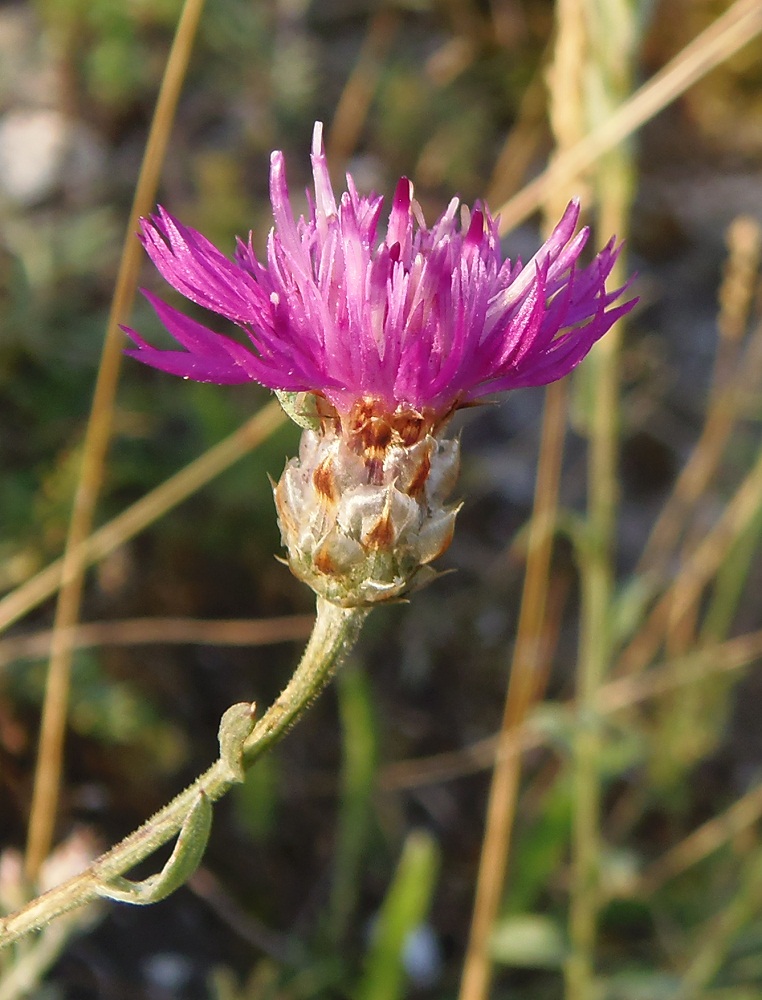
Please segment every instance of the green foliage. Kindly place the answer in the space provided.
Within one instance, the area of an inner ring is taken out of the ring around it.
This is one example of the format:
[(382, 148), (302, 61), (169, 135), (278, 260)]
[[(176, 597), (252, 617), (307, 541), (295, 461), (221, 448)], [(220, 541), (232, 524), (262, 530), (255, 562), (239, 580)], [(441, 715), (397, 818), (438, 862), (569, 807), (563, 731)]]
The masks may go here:
[(436, 884), (439, 864), (439, 853), (436, 843), (430, 835), (421, 830), (411, 832), (406, 839), (396, 872), (383, 903), (376, 922), (363, 976), (353, 994), (354, 1000), (399, 1000), (404, 994), (404, 950), (406, 942), (426, 916)]
[(508, 966), (527, 968), (560, 969), (566, 956), (565, 936), (559, 923), (550, 916), (539, 914), (520, 914), (499, 919), (495, 925), (491, 937), (491, 954), (495, 961)]
[(237, 822), (256, 845), (264, 845), (277, 829), (279, 794), (281, 783), (281, 770), (279, 766), (277, 749), (263, 756), (256, 766), (248, 771), (244, 782), (233, 789), (233, 797)]
[(341, 941), (357, 911), (362, 877), (362, 868), (367, 852), (372, 814), (372, 793), (378, 762), (376, 723), (371, 687), (362, 669), (355, 665), (343, 670), (337, 679), (342, 735), (343, 759), (338, 824), (336, 839), (333, 881), (329, 912), (328, 933), (332, 941)]
[(632, 969), (619, 972), (606, 979), (604, 997), (608, 1000), (673, 1000), (679, 985), (679, 976), (648, 969)]
[(517, 839), (514, 860), (509, 880), (509, 889), (504, 903), (505, 919), (522, 919), (542, 904), (551, 888), (555, 874), (562, 863), (567, 851), (572, 812), (572, 804), (568, 779), (563, 773), (546, 793), (541, 814), (537, 816), (530, 829), (521, 832)]
[[(69, 725), (79, 736), (107, 747), (128, 747), (138, 751), (140, 756), (151, 762), (151, 770), (154, 775), (173, 772), (184, 760), (188, 750), (185, 735), (172, 721), (168, 720), (146, 694), (128, 681), (116, 681), (105, 673), (95, 652), (80, 652), (75, 655), (72, 677), (69, 717)], [(2, 677), (2, 690), (15, 700), (35, 705), (41, 704), (46, 677), (45, 664), (20, 661), (5, 670)]]
[(107, 105), (119, 106), (146, 92), (156, 82), (156, 71), (161, 67), (151, 57), (151, 47), (147, 38), (151, 29), (162, 28), (167, 29), (175, 24), (181, 7), (181, 0), (159, 0), (153, 3), (142, 0), (128, 5), (117, 0), (95, 0), (89, 3), (78, 0), (37, 0), (40, 12), (62, 48), (76, 47), (81, 53), (80, 67), (88, 93), (95, 99)]

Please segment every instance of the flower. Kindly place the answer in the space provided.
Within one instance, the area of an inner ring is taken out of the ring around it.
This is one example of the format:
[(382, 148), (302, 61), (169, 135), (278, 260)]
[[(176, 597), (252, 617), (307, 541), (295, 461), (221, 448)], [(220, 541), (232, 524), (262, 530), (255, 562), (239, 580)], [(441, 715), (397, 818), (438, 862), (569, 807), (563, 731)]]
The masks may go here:
[(294, 219), (281, 151), (271, 157), (270, 192), (275, 224), (268, 237), (266, 264), (257, 259), (251, 243), (239, 241), (232, 261), (198, 232), (181, 224), (163, 209), (142, 223), (143, 246), (164, 278), (188, 299), (230, 320), (244, 332), (248, 344), (217, 333), (144, 291), (162, 322), (184, 351), (156, 350), (132, 329), (125, 330), (137, 346), (127, 353), (153, 367), (194, 380), (230, 384), (254, 381), (277, 391), (285, 408), (304, 428), (299, 457), (289, 460), (274, 491), (281, 533), (292, 571), (325, 599), (348, 608), (398, 598), (433, 575), (429, 565), (449, 546), (459, 506), (446, 504), (459, 472), (459, 441), (442, 437), (452, 411), (503, 390), (552, 382), (567, 374), (635, 300), (616, 304), (625, 288), (607, 291), (606, 284), (619, 252), (613, 240), (585, 267), (578, 265), (589, 231), (575, 233), (580, 205), (572, 201), (552, 234), (526, 266), (502, 259), (497, 224), (484, 206), (461, 207), (455, 198), (431, 229), (427, 228), (410, 182), (404, 177), (397, 186), (384, 238), (376, 238), (383, 199), (359, 195), (350, 175), (338, 205), (332, 190), (319, 122), (314, 129), (312, 152), (314, 190), (308, 218)]
[(309, 218), (293, 219), (281, 151), (271, 156), (270, 192), (275, 224), (268, 238), (266, 265), (257, 259), (250, 240), (239, 243), (231, 261), (200, 233), (181, 224), (163, 209), (142, 224), (144, 246), (162, 276), (187, 298), (235, 323), (247, 335), (247, 345), (211, 330), (144, 291), (164, 325), (185, 351), (156, 350), (133, 330), (126, 330), (138, 347), (127, 353), (156, 368), (194, 380), (227, 384), (255, 381), (274, 390), (320, 393), (343, 415), (360, 399), (376, 399), (386, 412), (427, 411), (443, 416), (486, 395), (520, 387), (547, 384), (567, 374), (635, 300), (615, 305), (624, 290), (607, 291), (604, 286), (619, 253), (612, 240), (585, 268), (578, 264), (589, 230), (575, 234), (580, 205), (573, 200), (549, 238), (527, 265), (502, 259), (497, 224), (484, 206), (460, 209), (456, 198), (429, 230), (407, 179), (399, 180), (384, 237), (376, 241), (383, 198), (359, 196), (351, 177), (338, 204), (331, 186), (320, 124), (315, 124), (312, 158), (315, 191)]

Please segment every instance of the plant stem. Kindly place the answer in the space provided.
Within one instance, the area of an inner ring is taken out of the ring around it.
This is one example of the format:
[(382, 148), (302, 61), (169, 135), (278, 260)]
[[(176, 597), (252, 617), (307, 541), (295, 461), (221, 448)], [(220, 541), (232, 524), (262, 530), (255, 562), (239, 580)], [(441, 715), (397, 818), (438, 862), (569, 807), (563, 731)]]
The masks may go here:
[[(540, 457), (528, 546), (526, 571), (515, 647), (500, 734), (500, 749), (511, 747), (520, 739), (519, 732), (538, 693), (548, 651), (545, 633), (548, 578), (557, 508), (566, 416), (566, 392), (563, 383), (554, 383), (547, 390)], [(489, 947), (490, 935), (498, 912), (508, 868), (509, 854), (521, 773), (521, 752), (497, 754), (490, 789), (472, 919), (459, 996), (461, 1000), (486, 1000), (490, 990), (493, 964)]]
[[(234, 431), (93, 532), (70, 553), (71, 564), (80, 572), (100, 561), (183, 502), (260, 445), (288, 420), (277, 400), (271, 400)], [(65, 560), (59, 557), (0, 600), (0, 634), (51, 596), (61, 586)]]
[[(99, 890), (149, 856), (179, 832), (189, 812), (202, 793), (211, 803), (223, 796), (235, 782), (228, 765), (222, 756), (199, 778), (140, 828), (93, 863), (86, 871), (44, 894), (16, 913), (0, 921), (0, 948), (8, 945), (63, 913), (92, 901), (100, 896)], [(280, 739), (322, 691), (356, 640), (368, 609), (342, 609), (318, 598), (315, 627), (299, 665), (284, 690), (259, 721), (241, 748), (241, 762), (246, 769), (264, 752)]]
[(134, 234), (140, 216), (152, 206), (169, 140), (169, 135), (202, 9), (205, 0), (185, 0), (166, 68), (133, 201), (83, 447), (82, 465), (72, 510), (61, 572), (61, 587), (56, 611), (49, 669), (47, 677), (25, 860), (26, 878), (33, 883), (52, 845), (59, 796), (73, 652), (63, 634), (78, 622), (84, 582), (84, 568), (77, 551), (90, 533), (97, 500), (103, 482), (104, 468), (111, 432), (113, 409), (122, 358), (122, 335), (119, 324), (125, 319), (135, 291), (141, 256), (140, 245)]
[(758, 847), (751, 852), (739, 874), (739, 888), (716, 915), (708, 919), (697, 938), (698, 947), (693, 949), (690, 961), (682, 976), (680, 985), (675, 994), (675, 1000), (690, 1000), (707, 995), (706, 990), (720, 971), (737, 936), (758, 915), (762, 893), (762, 852)]
[(758, 0), (737, 0), (734, 4), (714, 21), (666, 65), (649, 79), (610, 115), (583, 138), (554, 158), (541, 173), (495, 211), (494, 216), (500, 215), (500, 233), (511, 231), (526, 219), (556, 191), (565, 189), (598, 161), (601, 156), (612, 150), (679, 97), (695, 83), (753, 41), (762, 30), (762, 6)]
[[(472, 919), (458, 1000), (488, 1000), (493, 976), (490, 938), (503, 895), (520, 783), (522, 759), (520, 752), (505, 753), (517, 739), (531, 707), (539, 693), (549, 652), (546, 613), (554, 530), (557, 511), (566, 421), (566, 387), (559, 382), (547, 388), (538, 471), (530, 530), (525, 578), (515, 647), (496, 758), (490, 788)], [(557, 144), (557, 156), (579, 139), (584, 127), (580, 67), (584, 66), (584, 31), (581, 0), (559, 0), (555, 12), (557, 28), (552, 62), (547, 73), (549, 96), (548, 114)], [(559, 188), (545, 205), (546, 228), (562, 212), (568, 199), (566, 190)]]
[(566, 969), (567, 1000), (591, 1000), (594, 996), (594, 959), (599, 905), (600, 817), (600, 759), (602, 744), (598, 716), (599, 696), (611, 655), (609, 620), (613, 588), (613, 546), (615, 521), (617, 432), (616, 428), (619, 336), (613, 328), (596, 348), (599, 367), (595, 383), (596, 402), (590, 444), (588, 546), (581, 568), (582, 586), (582, 611), (577, 688), (577, 720), (574, 747), (574, 810), (569, 927), (571, 950)]
[[(601, 902), (600, 861), (602, 847), (600, 828), (601, 795), (600, 760), (603, 747), (599, 719), (599, 696), (611, 656), (610, 614), (614, 583), (614, 549), (618, 493), (617, 474), (618, 443), (620, 324), (616, 324), (595, 348), (588, 369), (591, 378), (589, 444), (587, 543), (580, 562), (582, 604), (577, 687), (577, 721), (574, 748), (574, 818), (573, 822), (569, 926), (570, 954), (565, 967), (567, 1000), (592, 1000), (596, 996), (595, 959), (598, 917)], [(602, 116), (605, 120), (627, 96), (636, 37), (634, 11), (628, 0), (620, 3), (609, 0), (586, 0), (585, 9), (589, 43), (588, 95), (589, 113), (594, 127)], [(631, 154), (625, 146), (605, 156), (598, 165), (596, 181), (601, 229), (625, 237), (633, 187)], [(616, 283), (624, 281), (624, 260), (620, 256), (611, 278)]]

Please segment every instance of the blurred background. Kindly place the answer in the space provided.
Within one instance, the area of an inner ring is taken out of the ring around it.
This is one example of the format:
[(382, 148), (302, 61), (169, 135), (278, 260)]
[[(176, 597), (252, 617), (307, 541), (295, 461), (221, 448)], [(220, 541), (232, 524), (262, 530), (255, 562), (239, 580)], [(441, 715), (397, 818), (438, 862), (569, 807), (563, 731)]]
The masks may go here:
[[(723, 517), (730, 519), (688, 616), (623, 676), (643, 676), (695, 651), (718, 650), (691, 684), (675, 681), (602, 717), (599, 762), (601, 806), (598, 986), (612, 1000), (691, 996), (744, 1000), (762, 995), (761, 675), (753, 646), (726, 646), (762, 628), (762, 489), (758, 483), (761, 357), (757, 260), (762, 207), (762, 43), (756, 38), (689, 89), (626, 142), (627, 272), (638, 271), (639, 307), (626, 324), (620, 362), (618, 504), (610, 620), (617, 657), (647, 627), (651, 610)], [(439, 568), (448, 572), (409, 602), (375, 611), (339, 683), (217, 809), (209, 850), (191, 884), (154, 908), (105, 905), (71, 926), (26, 990), (0, 982), (0, 995), (56, 998), (455, 998), (466, 947), (491, 769), (517, 624), (542, 422), (544, 390), (523, 390), (458, 416), (464, 457), (458, 530)], [(543, 169), (560, 137), (546, 86), (560, 15), (552, 0), (209, 0), (200, 22), (161, 180), (159, 201), (227, 252), (250, 230), (260, 250), (272, 225), (267, 190), (269, 152), (285, 149), (294, 202), (308, 184), (311, 123), (323, 119), (337, 184), (348, 169), (361, 190), (390, 194), (400, 174), (410, 176), (429, 222), (457, 195), (469, 203), (484, 197), (494, 212)], [(12, 594), (62, 553), (82, 456), (82, 443), (123, 237), (151, 117), (181, 7), (179, 0), (42, 0), (0, 3), (0, 591)], [(298, 428), (282, 425), (244, 458), (97, 563), (86, 578), (81, 641), (74, 657), (57, 840), (77, 851), (101, 850), (128, 833), (215, 759), (218, 718), (235, 700), (269, 703), (283, 686), (309, 632), (313, 596), (274, 558), (281, 549), (269, 484), (297, 448)], [(506, 891), (492, 939), (493, 998), (563, 997), (573, 795), (571, 715), (562, 707), (574, 696), (580, 623), (580, 522), (586, 508), (588, 417), (595, 380), (574, 377), (549, 593), (547, 694), (527, 753)], [(257, 386), (222, 388), (177, 380), (125, 360), (96, 524), (101, 526), (240, 426), (269, 399)], [(48, 595), (0, 638), (0, 846), (24, 849), (54, 600)], [(598, 113), (659, 70), (731, 5), (719, 0), (619, 0), (598, 5), (603, 46), (622, 43), (621, 80), (601, 85)], [(527, 259), (543, 239), (537, 212), (505, 236), (505, 255)], [(641, 560), (650, 533), (666, 503), (688, 535)], [(415, 896), (384, 962), (378, 944), (391, 919), (390, 885)], [(673, 490), (697, 448), (704, 448), (697, 489), (676, 509)], [(160, 343), (158, 321), (138, 297), (131, 324)], [(16, 854), (0, 862), (0, 896), (11, 899)], [(146, 261), (140, 283), (173, 299)], [(707, 970), (694, 968), (708, 941), (721, 941)], [(594, 173), (568, 188), (597, 197)], [(26, 953), (20, 947), (0, 970), (8, 977)], [(236, 635), (213, 622), (241, 620)], [(151, 631), (152, 617), (174, 621)]]

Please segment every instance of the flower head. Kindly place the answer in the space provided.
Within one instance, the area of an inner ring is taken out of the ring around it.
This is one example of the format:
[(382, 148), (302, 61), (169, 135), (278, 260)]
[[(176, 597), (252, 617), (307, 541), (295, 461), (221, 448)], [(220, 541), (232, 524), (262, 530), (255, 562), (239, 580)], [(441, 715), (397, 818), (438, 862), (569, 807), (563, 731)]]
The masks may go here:
[(458, 507), (446, 503), (458, 475), (460, 443), (441, 434), (452, 411), (497, 391), (552, 382), (568, 373), (634, 301), (616, 304), (624, 289), (607, 292), (605, 284), (619, 253), (612, 240), (586, 267), (578, 263), (589, 232), (575, 233), (580, 207), (573, 201), (552, 234), (526, 266), (501, 258), (497, 224), (484, 206), (461, 207), (455, 198), (432, 228), (427, 228), (408, 179), (397, 185), (384, 237), (377, 237), (383, 199), (359, 196), (351, 177), (338, 204), (330, 182), (320, 123), (315, 125), (312, 152), (314, 187), (308, 218), (293, 218), (282, 152), (271, 155), (270, 192), (275, 224), (268, 238), (266, 264), (258, 260), (249, 241), (239, 241), (233, 261), (164, 210), (142, 223), (144, 247), (163, 277), (187, 298), (231, 321), (245, 333), (248, 344), (214, 332), (146, 292), (161, 321), (185, 350), (159, 351), (130, 329), (134, 357), (159, 369), (194, 380), (229, 384), (256, 381), (283, 394), (307, 394), (292, 415), (305, 426), (298, 458), (290, 459), (274, 491), (281, 532), (293, 572), (326, 599), (342, 606), (366, 605), (398, 597), (433, 574), (428, 565), (449, 546)]
[(239, 243), (232, 261), (198, 232), (181, 224), (163, 209), (142, 224), (145, 249), (164, 278), (187, 298), (233, 322), (247, 335), (247, 345), (211, 330), (145, 292), (167, 329), (185, 351), (159, 351), (128, 329), (137, 346), (130, 354), (153, 367), (199, 381), (231, 384), (254, 381), (276, 390), (319, 393), (344, 415), (361, 399), (375, 399), (385, 412), (412, 411), (448, 415), (456, 407), (503, 390), (552, 382), (568, 373), (634, 301), (615, 305), (623, 290), (606, 291), (605, 284), (619, 252), (612, 241), (584, 268), (577, 262), (588, 237), (587, 228), (574, 235), (580, 207), (573, 201), (547, 241), (526, 265), (502, 259), (496, 222), (482, 205), (469, 210), (454, 199), (432, 228), (427, 228), (408, 179), (399, 180), (384, 237), (377, 236), (383, 198), (359, 196), (351, 177), (338, 203), (332, 190), (319, 122), (314, 129), (312, 156), (314, 188), (309, 217), (295, 220), (289, 198), (282, 152), (271, 154), (270, 191), (275, 224), (269, 235), (266, 266), (256, 258), (251, 241)]

